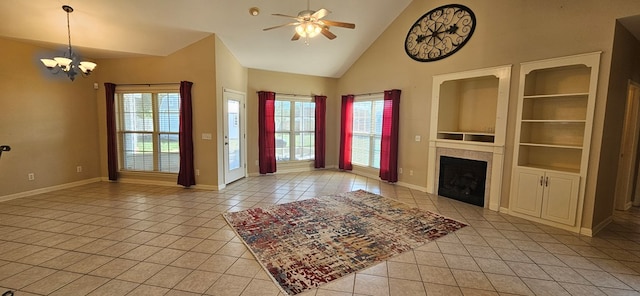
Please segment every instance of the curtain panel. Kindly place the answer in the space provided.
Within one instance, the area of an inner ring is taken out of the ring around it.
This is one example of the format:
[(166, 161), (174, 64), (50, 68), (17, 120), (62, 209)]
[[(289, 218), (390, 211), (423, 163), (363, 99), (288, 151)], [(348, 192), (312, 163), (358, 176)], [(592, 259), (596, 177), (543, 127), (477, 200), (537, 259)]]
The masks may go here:
[(346, 170), (352, 170), (352, 144), (353, 122), (353, 104), (355, 96), (353, 95), (342, 95), (341, 121), (340, 136), (339, 159), (339, 169)]
[(115, 103), (115, 93), (116, 85), (112, 83), (104, 83), (106, 96), (106, 113), (107, 135), (108, 177), (110, 181), (118, 181), (118, 161), (117, 140)]
[(266, 91), (258, 91), (259, 107), (259, 112), (258, 116), (259, 124), (259, 174), (276, 173), (276, 161), (275, 138), (275, 93)]
[(325, 168), (326, 137), (326, 96), (314, 96), (315, 106), (315, 153), (314, 168)]
[(180, 81), (180, 103), (179, 126), (179, 139), (180, 161), (180, 166), (178, 176), (178, 184), (187, 187), (189, 187), (196, 184), (195, 179), (193, 136), (192, 103), (191, 91), (193, 83), (188, 81)]
[(399, 117), (400, 90), (395, 89), (384, 91), (384, 104), (382, 128), (380, 166), (379, 177), (383, 180), (394, 183), (398, 181), (398, 174), (397, 170), (398, 158)]

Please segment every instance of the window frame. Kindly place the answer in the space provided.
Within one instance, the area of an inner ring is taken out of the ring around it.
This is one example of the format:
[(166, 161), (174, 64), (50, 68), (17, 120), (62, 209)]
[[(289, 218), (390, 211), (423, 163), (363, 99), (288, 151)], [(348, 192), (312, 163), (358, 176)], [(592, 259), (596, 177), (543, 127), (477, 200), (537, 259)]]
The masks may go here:
[[(177, 94), (180, 98), (180, 92), (179, 85), (169, 85), (155, 86), (134, 86), (116, 87), (115, 95), (116, 115), (116, 125), (119, 171), (129, 173), (158, 174), (164, 174), (177, 175), (179, 170), (179, 163), (175, 171), (164, 171), (160, 170), (161, 156), (161, 141), (160, 137), (163, 135), (175, 135), (179, 140), (179, 125), (177, 132), (160, 131), (160, 103), (158, 98), (160, 93), (166, 93)], [(125, 124), (124, 99), (124, 94), (151, 94), (153, 131), (147, 131), (143, 129), (134, 131), (132, 130), (124, 131)], [(152, 148), (153, 170), (126, 169), (125, 165), (125, 158), (126, 154), (125, 147), (125, 136), (128, 134), (140, 134), (151, 135), (152, 141)], [(179, 156), (179, 145), (177, 155)], [(178, 112), (180, 111), (178, 104)]]
[[(352, 119), (354, 121), (352, 129), (352, 165), (367, 168), (379, 170), (380, 169), (379, 165), (380, 159), (377, 160), (378, 166), (373, 166), (376, 162), (375, 158), (376, 154), (376, 144), (379, 149), (381, 142), (382, 132), (380, 129), (380, 134), (376, 134), (375, 123), (375, 102), (379, 102), (382, 103), (382, 108), (380, 111), (384, 112), (384, 93), (378, 94), (371, 94), (360, 96), (355, 96), (353, 104), (354, 105)], [(372, 132), (366, 133), (356, 132), (356, 126), (355, 122), (356, 118), (355, 109), (355, 105), (361, 102), (371, 102), (370, 125)], [(369, 155), (368, 164), (357, 163), (356, 159), (353, 155), (354, 151), (354, 140), (355, 136), (369, 136)], [(380, 125), (382, 125), (382, 116), (380, 119)]]
[(310, 146), (313, 150), (310, 158), (304, 159), (295, 159), (297, 146), (295, 145), (297, 140), (297, 134), (312, 134), (311, 139), (315, 142), (315, 113), (314, 111), (313, 118), (314, 124), (311, 124), (312, 130), (296, 130), (296, 126), (295, 121), (296, 117), (295, 110), (295, 103), (312, 103), (315, 111), (315, 102), (312, 97), (287, 95), (283, 94), (276, 94), (275, 103), (286, 101), (291, 103), (289, 118), (290, 127), (288, 132), (278, 131), (278, 127), (276, 123), (275, 138), (279, 133), (281, 134), (288, 133), (289, 139), (289, 159), (279, 159), (276, 153), (276, 162), (279, 163), (313, 162), (315, 159), (315, 145)]

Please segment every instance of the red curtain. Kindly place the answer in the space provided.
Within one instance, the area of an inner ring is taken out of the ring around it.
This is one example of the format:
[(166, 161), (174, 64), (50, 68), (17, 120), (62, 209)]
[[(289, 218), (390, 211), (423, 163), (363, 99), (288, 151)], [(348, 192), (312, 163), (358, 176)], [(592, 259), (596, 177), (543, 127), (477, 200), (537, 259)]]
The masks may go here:
[(351, 156), (352, 148), (353, 110), (354, 95), (344, 95), (342, 97), (341, 120), (339, 156), (339, 169), (346, 170), (352, 170), (352, 154)]
[(259, 104), (259, 170), (260, 174), (272, 173), (276, 172), (275, 133), (275, 92), (260, 91), (258, 92)]
[(325, 141), (326, 137), (325, 127), (326, 109), (326, 96), (314, 96), (315, 102), (315, 161), (314, 168), (325, 168), (325, 155), (326, 145)]
[(392, 90), (388, 90), (384, 92), (384, 106), (382, 128), (381, 147), (380, 170), (380, 174), (379, 175), (381, 179), (390, 182), (397, 182), (398, 180), (397, 168), (398, 158), (398, 146), (399, 124), (399, 107), (401, 91), (396, 89)]
[(106, 109), (107, 131), (107, 145), (108, 167), (108, 174), (109, 180), (114, 181), (118, 180), (118, 161), (117, 142), (116, 129), (115, 106), (115, 93), (116, 85), (112, 83), (104, 83), (106, 96)]
[(193, 144), (193, 139), (192, 102), (191, 91), (193, 83), (188, 81), (180, 81), (180, 104), (179, 127), (179, 139), (180, 161), (180, 166), (178, 176), (178, 184), (187, 187), (196, 184), (195, 179)]

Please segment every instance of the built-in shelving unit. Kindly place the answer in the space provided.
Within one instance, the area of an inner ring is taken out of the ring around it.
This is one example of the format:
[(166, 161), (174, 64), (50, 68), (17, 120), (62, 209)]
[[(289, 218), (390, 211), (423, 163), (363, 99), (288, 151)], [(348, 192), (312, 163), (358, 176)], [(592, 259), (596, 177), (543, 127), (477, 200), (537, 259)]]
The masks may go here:
[(498, 113), (501, 76), (479, 70), (472, 77), (465, 73), (446, 74), (434, 77), (434, 95), (437, 91), (436, 98), (438, 114), (436, 123), (437, 139), (442, 140), (494, 143), (496, 136), (496, 126), (499, 122)]
[(493, 210), (498, 210), (501, 197), (502, 177), (507, 114), (508, 110), (511, 69), (511, 65), (437, 75), (433, 77), (432, 97), (429, 145), (429, 154), (427, 191), (431, 193), (437, 193), (437, 183), (440, 151), (450, 151), (455, 150), (464, 156), (490, 154), (487, 179), (491, 182), (486, 186), (488, 193), (485, 199), (485, 206)]
[(515, 140), (514, 163), (510, 201), (510, 212), (540, 222), (554, 225), (578, 232), (582, 207), (587, 170), (600, 56), (600, 52), (525, 63), (521, 64)]

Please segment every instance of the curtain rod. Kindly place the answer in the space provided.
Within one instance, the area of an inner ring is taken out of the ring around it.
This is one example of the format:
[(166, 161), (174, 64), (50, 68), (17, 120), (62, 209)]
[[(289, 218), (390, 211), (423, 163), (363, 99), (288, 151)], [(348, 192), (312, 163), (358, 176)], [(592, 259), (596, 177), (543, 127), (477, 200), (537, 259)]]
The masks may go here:
[(147, 83), (129, 84), (116, 84), (116, 86), (147, 86), (164, 85), (176, 85), (180, 84), (179, 82), (176, 82), (172, 83)]
[(354, 96), (368, 96), (375, 95), (384, 94), (384, 91), (379, 91), (381, 92), (366, 93), (354, 94)]
[[(284, 93), (274, 92), (275, 94), (280, 95), (292, 96), (297, 97), (295, 96), (306, 97), (312, 97), (316, 95), (314, 94), (294, 94)], [(256, 93), (258, 93), (261, 91), (256, 91)]]

